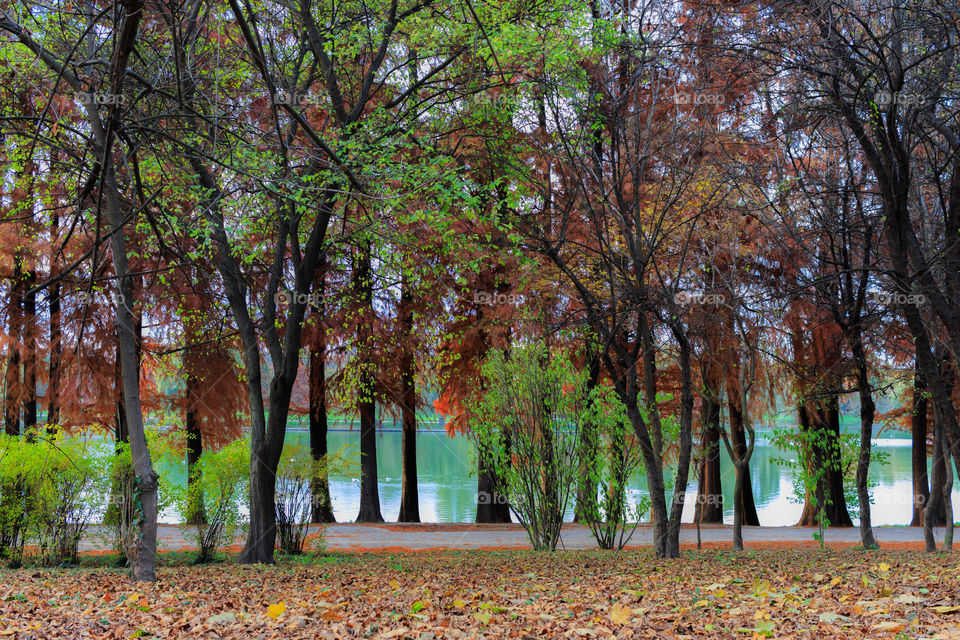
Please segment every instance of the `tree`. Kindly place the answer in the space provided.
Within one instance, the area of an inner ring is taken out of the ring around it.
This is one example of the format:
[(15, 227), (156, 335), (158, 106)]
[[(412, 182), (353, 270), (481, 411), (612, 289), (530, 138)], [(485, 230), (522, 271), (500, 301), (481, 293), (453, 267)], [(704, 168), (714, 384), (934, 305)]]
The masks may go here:
[[(114, 161), (114, 143), (120, 118), (120, 104), (115, 100), (104, 118), (100, 116), (98, 104), (85, 104), (95, 154), (94, 171), (90, 178), (89, 187), (80, 199), (81, 206), (96, 210), (97, 219), (105, 209), (114, 274), (117, 279), (119, 299), (116, 309), (116, 326), (121, 367), (124, 409), (137, 485), (135, 499), (143, 518), (134, 525), (139, 529), (138, 542), (131, 564), (133, 580), (155, 582), (156, 527), (157, 523), (157, 475), (153, 470), (146, 442), (140, 400), (137, 342), (133, 304), (134, 279), (129, 268), (125, 235), (129, 217), (136, 210), (123, 202)], [(135, 46), (140, 22), (145, 12), (143, 0), (132, 0), (125, 3), (115, 3), (114, 8), (121, 19), (115, 34), (114, 45), (104, 83), (108, 96), (122, 96), (128, 60)], [(9, 33), (39, 58), (48, 69), (80, 94), (86, 86), (95, 85), (96, 78), (81, 78), (74, 74), (69, 65), (71, 61), (63, 59), (57, 49), (48, 47), (36, 40), (5, 10), (0, 18), (0, 29)], [(101, 186), (92, 194), (95, 182)], [(40, 29), (40, 34), (56, 37)]]

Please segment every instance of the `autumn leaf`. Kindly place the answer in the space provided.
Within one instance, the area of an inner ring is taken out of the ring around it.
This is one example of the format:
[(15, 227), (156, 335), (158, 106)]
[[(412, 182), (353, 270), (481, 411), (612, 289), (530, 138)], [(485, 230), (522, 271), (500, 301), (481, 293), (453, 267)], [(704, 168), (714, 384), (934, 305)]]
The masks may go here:
[(613, 623), (620, 625), (627, 624), (629, 621), (633, 612), (630, 607), (615, 602), (610, 611), (610, 618)]
[(278, 617), (286, 612), (286, 607), (285, 602), (281, 601), (281, 602), (274, 604), (269, 605), (267, 611), (266, 615), (276, 620)]
[(953, 606), (942, 605), (930, 607), (936, 612), (942, 614), (950, 614), (960, 612), (960, 606), (953, 605)]

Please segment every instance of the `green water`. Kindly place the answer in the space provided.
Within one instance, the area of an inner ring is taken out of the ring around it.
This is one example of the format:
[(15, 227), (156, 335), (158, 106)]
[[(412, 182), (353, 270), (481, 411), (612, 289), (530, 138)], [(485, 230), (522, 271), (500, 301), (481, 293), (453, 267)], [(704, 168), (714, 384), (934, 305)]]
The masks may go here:
[[(418, 479), (421, 520), (425, 522), (473, 522), (476, 510), (476, 458), (473, 444), (466, 436), (450, 437), (444, 432), (424, 431), (418, 435)], [(883, 438), (875, 440), (874, 447), (886, 456), (886, 463), (871, 465), (874, 505), (872, 511), (874, 525), (909, 524), (912, 509), (911, 458), (910, 440)], [(751, 477), (761, 525), (778, 526), (796, 524), (803, 506), (796, 502), (790, 468), (775, 461), (789, 456), (767, 442), (761, 434), (751, 464)], [(395, 520), (399, 512), (401, 465), (401, 434), (397, 431), (383, 431), (378, 436), (378, 459), (379, 485), (382, 514), (387, 521)], [(359, 478), (336, 476), (331, 478), (331, 491), (334, 510), (338, 521), (352, 521), (359, 511)], [(732, 523), (733, 469), (724, 451), (721, 465), (726, 521)], [(359, 446), (359, 431), (329, 432), (329, 448), (334, 451), (344, 445)], [(636, 476), (630, 483), (629, 498), (635, 502), (646, 494), (644, 479)], [(690, 482), (684, 519), (692, 522), (696, 483)], [(308, 444), (307, 432), (293, 430), (288, 433), (288, 440)], [(171, 480), (185, 482), (185, 468), (171, 470)], [(177, 521), (177, 513), (167, 512), (162, 519), (167, 522)], [(960, 487), (954, 494), (955, 505), (960, 501)]]

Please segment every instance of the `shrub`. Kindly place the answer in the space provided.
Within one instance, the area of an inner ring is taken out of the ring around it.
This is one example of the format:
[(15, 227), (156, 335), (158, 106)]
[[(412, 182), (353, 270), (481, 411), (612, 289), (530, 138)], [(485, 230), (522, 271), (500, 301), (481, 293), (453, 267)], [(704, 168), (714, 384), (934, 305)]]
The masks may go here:
[(20, 563), (27, 540), (35, 542), (40, 562), (53, 565), (76, 561), (80, 539), (91, 517), (101, 506), (108, 463), (106, 451), (101, 444), (85, 438), (32, 432), (23, 437), (4, 436), (0, 469), (0, 506), (0, 543), (14, 566)]
[(627, 501), (627, 485), (630, 478), (641, 465), (642, 459), (639, 443), (633, 435), (623, 406), (612, 389), (597, 385), (590, 394), (589, 407), (582, 430), (592, 429), (594, 438), (583, 438), (578, 453), (588, 486), (596, 488), (597, 495), (589, 496), (578, 508), (601, 549), (622, 549), (632, 537), (638, 524), (649, 508), (649, 500), (645, 498), (631, 508)]
[(585, 377), (574, 370), (568, 359), (558, 356), (553, 358), (544, 345), (533, 345), (516, 349), (509, 354), (494, 351), (482, 366), (483, 391), (474, 407), (471, 431), (478, 448), (489, 456), (490, 467), (506, 494), (511, 509), (528, 533), (532, 546), (537, 550), (555, 550), (564, 515), (571, 496), (577, 469), (575, 462), (579, 428), (586, 416), (587, 400)]
[[(287, 442), (284, 447), (277, 474), (275, 496), (276, 518), (278, 536), (277, 545), (282, 552), (290, 554), (299, 554), (303, 552), (309, 528), (313, 503), (312, 487), (318, 479), (330, 473), (348, 473), (356, 464), (352, 455), (353, 448), (347, 445), (336, 452), (328, 453), (322, 460), (314, 461), (307, 446)], [(326, 549), (322, 526), (314, 543), (314, 550)]]
[(0, 447), (0, 556), (7, 560), (11, 567), (18, 567), (21, 563), (28, 527), (28, 475), (23, 471), (29, 467), (22, 462), (22, 451), (18, 445), (13, 444), (13, 437), (2, 436), (3, 443)]
[(298, 554), (302, 553), (310, 520), (312, 501), (311, 482), (323, 461), (314, 462), (307, 447), (296, 444), (285, 444), (278, 468), (275, 493), (276, 522), (278, 535), (277, 542), (279, 548), (283, 553)]
[(180, 513), (186, 513), (191, 505), (202, 504), (207, 521), (195, 524), (199, 555), (195, 562), (202, 563), (213, 561), (215, 553), (225, 536), (231, 535), (241, 520), (241, 508), (248, 498), (250, 447), (248, 438), (241, 438), (234, 441), (217, 451), (204, 451), (198, 462), (198, 482), (193, 483), (187, 488), (173, 487), (175, 505)]

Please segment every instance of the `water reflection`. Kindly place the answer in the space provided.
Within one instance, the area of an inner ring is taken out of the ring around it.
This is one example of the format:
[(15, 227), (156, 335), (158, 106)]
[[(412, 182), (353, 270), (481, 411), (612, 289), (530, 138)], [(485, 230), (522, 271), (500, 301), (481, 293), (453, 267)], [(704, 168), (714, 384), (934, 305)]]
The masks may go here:
[[(445, 432), (420, 432), (418, 439), (418, 474), (421, 520), (425, 522), (473, 522), (475, 517), (476, 457), (474, 447), (466, 436), (450, 438)], [(912, 511), (911, 451), (909, 439), (877, 439), (873, 446), (887, 456), (885, 464), (872, 463), (870, 476), (874, 501), (872, 516), (875, 525), (909, 525)], [(767, 526), (782, 526), (796, 524), (803, 506), (795, 501), (790, 468), (775, 461), (786, 455), (761, 437), (756, 446), (750, 470), (760, 524)], [(401, 471), (401, 433), (386, 430), (378, 435), (378, 462), (381, 511), (387, 521), (395, 521), (399, 512)], [(334, 511), (337, 521), (352, 521), (359, 511), (359, 479), (349, 477), (332, 477), (331, 488)], [(734, 470), (726, 454), (722, 453), (721, 471), (724, 494), (725, 522), (732, 525)], [(359, 431), (338, 431), (329, 433), (329, 447), (334, 450), (346, 444), (359, 446)], [(634, 503), (646, 494), (644, 478), (639, 476), (631, 479), (629, 497)], [(683, 521), (692, 522), (697, 483), (690, 482)], [(289, 431), (288, 439), (308, 444), (308, 434), (302, 431)], [(161, 516), (163, 522), (175, 522), (178, 514), (168, 511)], [(178, 483), (185, 481), (185, 471), (176, 469), (173, 476)], [(955, 485), (954, 504), (960, 504), (960, 480)]]

